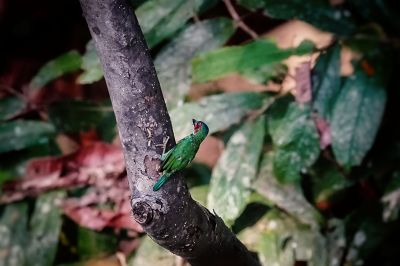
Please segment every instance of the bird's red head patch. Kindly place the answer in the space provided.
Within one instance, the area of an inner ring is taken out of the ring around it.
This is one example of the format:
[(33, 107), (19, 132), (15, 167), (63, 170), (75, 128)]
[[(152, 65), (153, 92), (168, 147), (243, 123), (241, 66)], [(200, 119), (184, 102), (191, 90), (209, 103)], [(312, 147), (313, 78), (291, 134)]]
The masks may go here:
[(198, 121), (194, 119), (192, 119), (194, 130), (195, 135), (201, 128), (202, 126), (202, 122), (200, 121)]

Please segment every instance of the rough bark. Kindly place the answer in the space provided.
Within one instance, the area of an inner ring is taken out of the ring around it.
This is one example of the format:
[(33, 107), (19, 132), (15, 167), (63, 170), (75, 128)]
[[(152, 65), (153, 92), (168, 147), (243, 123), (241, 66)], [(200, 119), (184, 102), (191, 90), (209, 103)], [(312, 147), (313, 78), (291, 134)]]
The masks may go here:
[(146, 232), (155, 242), (176, 254), (188, 260), (191, 265), (259, 265), (254, 257), (226, 226), (220, 218), (212, 214), (205, 208), (191, 198), (186, 185), (181, 175), (176, 175), (157, 192), (152, 192), (152, 187), (160, 175), (159, 168), (163, 139), (169, 137), (169, 149), (175, 144), (171, 123), (149, 51), (140, 28), (136, 17), (127, 0), (80, 0), (81, 6), (103, 67), (105, 78), (115, 113), (126, 164), (128, 178), (132, 195), (131, 201), (134, 219), (141, 224)]

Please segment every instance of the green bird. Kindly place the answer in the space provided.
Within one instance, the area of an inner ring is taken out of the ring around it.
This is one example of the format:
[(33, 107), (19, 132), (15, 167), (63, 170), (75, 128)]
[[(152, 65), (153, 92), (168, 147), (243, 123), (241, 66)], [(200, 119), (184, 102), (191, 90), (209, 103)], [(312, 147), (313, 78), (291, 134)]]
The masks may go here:
[(167, 152), (162, 154), (161, 159), (161, 171), (163, 171), (163, 175), (159, 179), (153, 187), (153, 191), (159, 190), (161, 186), (167, 182), (170, 176), (179, 171), (185, 168), (194, 158), (198, 150), (200, 145), (207, 135), (209, 131), (208, 126), (203, 122), (192, 119), (194, 129), (193, 133), (180, 140), (175, 146)]

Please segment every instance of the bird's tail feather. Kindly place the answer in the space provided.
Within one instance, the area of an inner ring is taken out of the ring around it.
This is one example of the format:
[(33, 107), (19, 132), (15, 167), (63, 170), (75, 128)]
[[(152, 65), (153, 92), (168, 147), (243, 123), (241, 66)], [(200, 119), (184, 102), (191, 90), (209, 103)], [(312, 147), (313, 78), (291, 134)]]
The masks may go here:
[(154, 186), (153, 187), (153, 191), (158, 191), (162, 185), (166, 183), (170, 175), (166, 174), (162, 176), (161, 176)]

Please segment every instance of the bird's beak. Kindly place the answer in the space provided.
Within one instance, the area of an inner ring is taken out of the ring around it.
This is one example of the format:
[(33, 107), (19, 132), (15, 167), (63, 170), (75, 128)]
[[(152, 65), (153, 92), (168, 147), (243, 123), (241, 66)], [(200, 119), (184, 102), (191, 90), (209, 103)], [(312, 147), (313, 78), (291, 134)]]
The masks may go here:
[(193, 126), (195, 126), (195, 125), (197, 121), (198, 120), (192, 119)]

